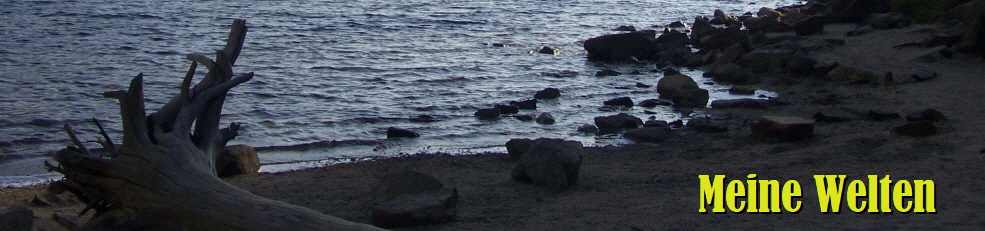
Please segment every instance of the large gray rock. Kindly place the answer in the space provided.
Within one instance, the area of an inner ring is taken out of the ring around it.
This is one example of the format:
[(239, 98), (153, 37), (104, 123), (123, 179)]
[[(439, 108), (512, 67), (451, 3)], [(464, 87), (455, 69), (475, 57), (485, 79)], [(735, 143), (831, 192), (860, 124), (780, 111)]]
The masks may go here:
[(617, 133), (625, 129), (633, 129), (642, 126), (643, 122), (641, 119), (628, 114), (620, 113), (615, 115), (595, 117), (594, 120), (597, 127), (600, 133), (605, 134)]
[(529, 150), (532, 144), (533, 144), (533, 140), (529, 139), (512, 139), (507, 141), (505, 145), (509, 156), (509, 161), (515, 161), (519, 160), (523, 153)]
[(889, 4), (889, 0), (833, 0), (829, 2), (829, 6), (825, 13), (833, 22), (852, 23), (859, 23), (871, 13), (884, 13), (888, 12), (892, 9)]
[(537, 92), (534, 97), (536, 99), (554, 99), (560, 97), (561, 93), (559, 89), (557, 88), (546, 88), (542, 90)]
[(717, 81), (730, 83), (751, 84), (758, 82), (758, 78), (750, 71), (734, 63), (725, 63), (721, 64), (713, 64), (708, 66), (704, 71), (705, 71), (704, 75), (712, 78)]
[(389, 127), (387, 130), (386, 135), (387, 133), (387, 139), (398, 138), (417, 138), (421, 136), (417, 133), (413, 131), (405, 129), (393, 127)]
[(521, 156), (511, 173), (513, 179), (522, 182), (530, 182), (537, 186), (545, 188), (553, 192), (559, 192), (570, 186), (577, 184), (580, 167), (582, 160), (581, 150), (583, 147), (581, 143), (576, 141), (567, 141), (559, 139), (553, 139), (541, 138), (536, 140), (528, 151)]
[(576, 131), (583, 133), (593, 134), (597, 134), (599, 133), (599, 129), (594, 125), (587, 124), (583, 124), (576, 129)]
[(681, 74), (677, 73), (668, 75), (660, 79), (657, 84), (657, 91), (661, 98), (669, 99), (673, 99), (676, 95), (681, 94), (681, 89), (688, 88), (698, 88), (697, 84), (691, 77)]
[(536, 119), (536, 123), (541, 124), (547, 125), (554, 124), (556, 121), (554, 117), (549, 113), (545, 112), (542, 112)]
[(684, 47), (688, 44), (690, 39), (687, 34), (685, 34), (682, 32), (674, 31), (664, 33), (657, 37), (656, 42), (661, 45), (665, 48), (674, 47)]
[(382, 202), (389, 201), (402, 195), (409, 194), (414, 194), (426, 192), (431, 192), (442, 188), (443, 184), (437, 179), (430, 175), (416, 171), (410, 170), (398, 170), (386, 174), (380, 178), (380, 184), (375, 188), (373, 193), (374, 199), (378, 202)]
[(519, 107), (515, 105), (508, 105), (498, 104), (493, 107), (500, 110), (501, 114), (514, 114), (519, 113)]
[(758, 137), (773, 139), (784, 141), (793, 141), (809, 139), (813, 137), (815, 121), (798, 117), (780, 116), (762, 116), (751, 125), (752, 135)]
[(641, 32), (605, 35), (589, 39), (584, 42), (584, 47), (588, 53), (588, 57), (593, 60), (614, 61), (625, 61), (634, 58), (641, 60), (653, 58), (657, 51), (655, 33)]
[(775, 18), (765, 17), (754, 17), (746, 19), (743, 23), (749, 31), (754, 31), (773, 32), (777, 32), (787, 30), (791, 27), (784, 23), (779, 21)]
[(745, 54), (735, 63), (756, 73), (769, 73), (781, 71), (785, 64), (799, 53), (799, 51), (793, 48), (786, 46), (775, 44), (762, 47)]
[(797, 35), (801, 36), (805, 36), (819, 34), (823, 32), (824, 26), (827, 20), (824, 16), (812, 16), (800, 20), (793, 24), (792, 27)]
[(375, 226), (383, 228), (399, 228), (423, 225), (429, 225), (438, 224), (454, 220), (457, 214), (457, 209), (458, 193), (456, 188), (445, 188), (436, 191), (402, 195), (389, 201), (374, 206), (372, 210), (372, 219)]
[(605, 101), (604, 100), (603, 105), (608, 106), (620, 106), (624, 107), (629, 108), (633, 107), (635, 105), (631, 98), (629, 97), (616, 97), (618, 98), (613, 98)]
[(477, 110), (474, 114), (474, 116), (480, 119), (485, 120), (497, 119), (501, 116), (501, 112), (499, 108), (488, 108), (486, 109), (481, 109)]
[(672, 130), (667, 126), (655, 126), (651, 127), (645, 127), (631, 130), (624, 133), (624, 137), (633, 140), (641, 142), (646, 142), (655, 143), (660, 142), (669, 138), (672, 134)]
[(253, 147), (246, 145), (232, 145), (226, 147), (223, 153), (218, 158), (216, 161), (216, 170), (219, 177), (229, 177), (244, 174), (254, 174), (258, 172), (260, 168), (260, 162), (257, 153)]
[(717, 30), (710, 36), (699, 40), (699, 48), (710, 50), (715, 49), (719, 49), (723, 50), (735, 44), (739, 44), (742, 46), (748, 46), (747, 44), (749, 40), (747, 35), (737, 27), (729, 27), (721, 30)]
[(677, 92), (671, 97), (671, 101), (674, 103), (675, 107), (702, 107), (702, 108), (706, 106), (710, 97), (708, 90), (703, 89), (691, 86), (685, 86), (677, 90)]
[(692, 25), (690, 36), (693, 41), (699, 41), (704, 38), (713, 34), (716, 29), (709, 21), (707, 18), (700, 16), (696, 16), (694, 22)]
[(529, 99), (531, 100), (516, 101), (512, 101), (508, 104), (516, 106), (520, 109), (524, 109), (533, 110), (537, 109), (537, 100), (535, 99)]
[(12, 208), (8, 208), (0, 212), (0, 230), (7, 231), (31, 231), (33, 227), (34, 216), (34, 212), (30, 209), (23, 207), (14, 207)]

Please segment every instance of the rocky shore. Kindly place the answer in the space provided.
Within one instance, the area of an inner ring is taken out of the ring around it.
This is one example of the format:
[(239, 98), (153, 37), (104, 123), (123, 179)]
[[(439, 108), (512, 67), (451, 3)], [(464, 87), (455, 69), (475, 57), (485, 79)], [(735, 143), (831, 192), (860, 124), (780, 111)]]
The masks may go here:
[[(983, 57), (982, 1), (972, 1), (925, 23), (903, 14), (888, 1), (827, 0), (734, 16), (717, 11), (689, 22), (672, 22), (662, 31), (635, 31), (586, 39), (587, 58), (601, 62), (653, 63), (662, 78), (652, 84), (663, 100), (616, 98), (599, 104), (614, 107), (672, 105), (683, 113), (700, 115), (685, 122), (646, 120), (619, 113), (589, 121), (578, 131), (603, 134), (620, 133), (637, 143), (619, 147), (584, 147), (578, 142), (543, 139), (506, 142), (509, 152), (461, 156), (429, 154), (344, 164), (289, 173), (234, 176), (228, 181), (261, 196), (294, 204), (352, 221), (412, 230), (511, 229), (637, 230), (741, 228), (976, 229), (985, 225), (985, 218), (977, 214), (985, 204), (985, 176), (980, 167), (985, 161), (984, 108), (977, 104), (985, 95), (981, 82), (985, 72)], [(836, 174), (859, 180), (873, 174), (900, 179), (936, 181), (937, 214), (900, 213), (882, 214), (820, 213), (812, 175)], [(795, 180), (805, 183), (801, 213), (749, 214), (699, 214), (699, 175), (724, 175), (743, 180), (751, 173), (762, 179)], [(72, 221), (83, 207), (66, 195), (52, 195), (42, 186), (0, 190), (0, 228), (33, 216), (33, 230), (57, 230), (53, 214)], [(778, 98), (709, 101), (708, 92), (673, 68), (698, 68), (719, 82), (735, 84), (732, 94), (755, 94), (756, 90), (776, 91)], [(496, 119), (519, 109), (536, 107), (536, 100), (555, 98), (564, 93), (547, 88), (528, 99), (475, 112), (479, 119)], [(554, 123), (550, 114), (524, 116), (543, 124)], [(392, 128), (393, 137), (415, 137), (415, 132)]]

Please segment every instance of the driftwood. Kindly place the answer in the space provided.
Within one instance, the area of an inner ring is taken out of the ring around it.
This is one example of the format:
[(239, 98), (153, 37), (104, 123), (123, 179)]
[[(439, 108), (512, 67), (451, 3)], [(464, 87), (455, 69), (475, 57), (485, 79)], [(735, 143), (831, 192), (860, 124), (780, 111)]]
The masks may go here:
[[(58, 166), (45, 162), (49, 170), (62, 173), (65, 178), (49, 185), (54, 192), (71, 192), (87, 205), (80, 215), (95, 210), (93, 217), (83, 224), (77, 224), (72, 220), (56, 214), (53, 219), (67, 228), (74, 230), (371, 230), (377, 227), (350, 222), (301, 207), (260, 197), (229, 184), (217, 177), (215, 163), (227, 142), (236, 136), (239, 125), (234, 123), (225, 128), (219, 129), (221, 109), (228, 90), (252, 78), (253, 73), (235, 75), (232, 68), (241, 51), (247, 30), (244, 20), (234, 20), (225, 49), (216, 52), (215, 61), (201, 55), (188, 55), (191, 65), (181, 85), (180, 93), (154, 113), (147, 115), (145, 111), (142, 73), (131, 80), (128, 90), (103, 93), (105, 97), (118, 99), (121, 105), (123, 139), (121, 145), (114, 144), (95, 118), (102, 135), (102, 149), (88, 149), (68, 124), (65, 129), (74, 144), (53, 154)], [(195, 70), (199, 64), (208, 69), (208, 73), (195, 87), (191, 86)]]

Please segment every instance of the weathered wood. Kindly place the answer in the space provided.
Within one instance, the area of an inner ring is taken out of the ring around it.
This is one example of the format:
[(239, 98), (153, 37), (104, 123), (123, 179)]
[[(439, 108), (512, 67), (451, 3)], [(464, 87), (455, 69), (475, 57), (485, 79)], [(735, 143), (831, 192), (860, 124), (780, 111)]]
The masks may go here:
[[(241, 51), (247, 30), (245, 20), (235, 20), (225, 47), (216, 53), (215, 62), (199, 55), (188, 55), (193, 62), (181, 84), (180, 92), (155, 113), (146, 115), (143, 92), (143, 75), (139, 74), (130, 83), (128, 90), (103, 93), (105, 97), (119, 99), (124, 134), (122, 144), (114, 144), (100, 124), (94, 120), (104, 138), (103, 149), (90, 151), (83, 146), (67, 124), (66, 129), (76, 146), (63, 149), (53, 154), (58, 166), (45, 162), (49, 170), (63, 173), (64, 179), (52, 184), (53, 191), (67, 191), (76, 195), (87, 207), (81, 213), (94, 209), (95, 215), (84, 224), (78, 224), (59, 215), (52, 217), (67, 228), (75, 230), (372, 230), (377, 228), (369, 225), (354, 223), (330, 216), (302, 207), (263, 198), (229, 184), (217, 177), (215, 162), (228, 141), (235, 138), (239, 125), (234, 123), (225, 128), (219, 129), (221, 110), (228, 90), (253, 78), (253, 73), (235, 75), (232, 68)], [(204, 64), (209, 70), (205, 77), (192, 88), (191, 83), (198, 63)]]

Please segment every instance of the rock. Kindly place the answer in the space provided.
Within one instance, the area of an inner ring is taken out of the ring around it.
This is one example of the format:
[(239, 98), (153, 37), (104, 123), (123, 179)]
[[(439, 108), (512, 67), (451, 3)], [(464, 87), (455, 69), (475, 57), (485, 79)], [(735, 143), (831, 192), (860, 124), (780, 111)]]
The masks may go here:
[(656, 39), (656, 43), (661, 45), (665, 48), (676, 47), (685, 47), (689, 43), (690, 39), (687, 35), (681, 32), (672, 31), (672, 32), (663, 33)]
[(536, 122), (539, 124), (549, 125), (555, 123), (555, 118), (550, 114), (546, 112), (542, 112), (536, 119)]
[(908, 121), (928, 121), (937, 122), (947, 120), (946, 116), (941, 112), (934, 109), (924, 109), (926, 110), (914, 111), (909, 113), (904, 117)]
[(614, 31), (619, 31), (634, 32), (638, 30), (633, 26), (622, 25), (614, 29)]
[(898, 12), (892, 12), (888, 13), (877, 13), (871, 14), (862, 21), (859, 25), (866, 25), (870, 26), (875, 29), (889, 29), (909, 27), (912, 23), (912, 19), (909, 17)]
[(813, 58), (801, 55), (796, 55), (791, 59), (789, 60), (783, 68), (783, 70), (787, 72), (792, 74), (803, 75), (814, 74), (815, 66), (818, 62)]
[(599, 133), (599, 129), (596, 126), (588, 124), (584, 124), (584, 125), (579, 126), (576, 131), (582, 133), (597, 134)]
[(515, 105), (506, 105), (498, 104), (494, 106), (494, 108), (499, 109), (501, 114), (514, 114), (519, 113), (519, 107)]
[(528, 122), (528, 121), (532, 121), (536, 118), (532, 115), (528, 114), (524, 114), (520, 115), (517, 115), (513, 117), (521, 121)]
[(711, 35), (716, 29), (709, 21), (707, 18), (701, 16), (697, 16), (692, 24), (691, 32), (690, 36), (693, 41), (699, 41), (704, 38)]
[(728, 130), (727, 124), (723, 122), (713, 121), (709, 118), (705, 117), (696, 117), (698, 118), (693, 118), (687, 122), (686, 126), (690, 128), (694, 129), (699, 132), (712, 133), (716, 133), (727, 132)]
[(879, 75), (874, 72), (867, 69), (852, 67), (842, 65), (835, 68), (828, 72), (828, 78), (833, 81), (852, 81), (865, 82), (872, 83), (879, 82), (882, 76)]
[(982, 16), (985, 11), (985, 0), (972, 0), (954, 7), (943, 14), (938, 22), (946, 23), (952, 21), (957, 21), (961, 22), (965, 24), (971, 24)]
[(538, 51), (538, 53), (545, 54), (554, 55), (558, 55), (560, 50), (546, 46), (542, 46)]
[(534, 96), (535, 99), (554, 99), (560, 97), (561, 93), (561, 91), (557, 88), (546, 88), (542, 90), (537, 92)]
[(683, 121), (680, 119), (678, 119), (674, 121), (668, 123), (671, 128), (680, 128), (685, 126)]
[(225, 147), (225, 152), (216, 159), (216, 171), (220, 177), (229, 177), (244, 174), (254, 174), (258, 172), (260, 168), (260, 162), (257, 153), (253, 147), (246, 145), (233, 145)]
[(945, 46), (950, 47), (960, 42), (962, 38), (966, 37), (968, 27), (962, 23), (954, 23), (954, 26), (950, 23), (940, 28), (935, 29), (921, 45), (925, 47)]
[(832, 45), (837, 45), (839, 46), (847, 44), (845, 43), (847, 42), (843, 39), (841, 39), (827, 38), (822, 40)]
[(716, 59), (715, 64), (723, 64), (730, 63), (734, 62), (740, 58), (745, 54), (745, 49), (739, 44), (734, 44), (729, 47), (724, 51)]
[(493, 119), (497, 119), (501, 116), (501, 112), (500, 109), (496, 108), (489, 108), (487, 109), (480, 109), (475, 112), (474, 115), (475, 116), (480, 119), (487, 120)]
[(647, 120), (644, 124), (643, 127), (665, 127), (669, 128), (670, 126), (668, 122), (667, 121), (650, 119), (651, 120)]
[(737, 61), (735, 63), (742, 67), (747, 69), (755, 73), (768, 73), (781, 71), (784, 65), (795, 56), (800, 55), (803, 53), (790, 47), (777, 44), (762, 47), (751, 51), (745, 54)]
[(932, 122), (928, 121), (913, 121), (896, 127), (892, 129), (892, 132), (902, 135), (913, 137), (920, 137), (929, 136), (933, 135), (937, 133), (937, 128)]
[(766, 32), (779, 32), (789, 30), (790, 26), (784, 23), (778, 21), (777, 19), (765, 17), (754, 17), (746, 20), (743, 23), (748, 30), (755, 32), (761, 31)]
[(812, 16), (800, 20), (793, 24), (792, 27), (798, 36), (805, 36), (819, 34), (823, 31), (825, 22), (826, 23), (827, 19), (823, 16)]
[(610, 99), (603, 102), (604, 105), (609, 106), (620, 106), (628, 108), (632, 108), (635, 104), (631, 99), (630, 97), (618, 97), (616, 98)]
[(456, 188), (447, 188), (436, 191), (414, 194), (403, 195), (392, 200), (380, 204), (373, 207), (372, 212), (372, 219), (375, 226), (382, 228), (400, 228), (424, 225), (433, 225), (451, 221), (455, 219), (457, 212), (458, 193)]
[(372, 194), (376, 202), (384, 202), (392, 200), (402, 195), (411, 194), (415, 194), (435, 191), (442, 188), (443, 184), (436, 178), (430, 175), (417, 171), (405, 169), (388, 172), (380, 178), (380, 184), (373, 190)]
[(892, 120), (900, 118), (900, 117), (899, 113), (882, 110), (875, 109), (877, 110), (870, 110), (866, 115), (866, 119), (872, 121), (879, 121)]
[(657, 106), (671, 106), (674, 104), (671, 102), (666, 100), (658, 99), (648, 99), (638, 103), (637, 106), (639, 106), (647, 108), (653, 108)]
[(724, 63), (726, 64), (710, 65), (705, 71), (704, 75), (708, 76), (719, 82), (736, 83), (749, 84), (756, 83), (759, 81), (752, 72), (743, 68), (737, 64), (731, 63)]
[(933, 79), (937, 77), (937, 73), (935, 72), (924, 70), (919, 70), (914, 72), (911, 76), (914, 79), (919, 82), (927, 81)]
[(561, 78), (569, 78), (576, 77), (579, 73), (575, 71), (571, 71), (565, 70), (564, 71), (554, 72), (545, 72), (541, 73), (541, 75), (550, 77)]
[(581, 150), (583, 147), (581, 142), (556, 139), (541, 138), (534, 141), (529, 150), (523, 154), (513, 169), (511, 174), (513, 179), (522, 182), (530, 182), (537, 186), (545, 188), (553, 192), (559, 192), (570, 186), (577, 184), (580, 166), (582, 162)]
[(889, 3), (889, 0), (834, 0), (829, 3), (829, 6), (825, 13), (833, 22), (850, 23), (859, 23), (871, 13), (884, 13), (889, 12), (892, 8)]
[(599, 71), (594, 75), (597, 77), (614, 76), (618, 76), (622, 73), (609, 69), (604, 69)]
[(752, 135), (756, 137), (769, 138), (784, 141), (793, 141), (809, 139), (813, 137), (815, 121), (798, 117), (780, 116), (762, 116), (751, 125)]
[(823, 113), (819, 112), (814, 114), (812, 118), (817, 122), (826, 123), (842, 122), (846, 122), (850, 120), (846, 117), (841, 116), (837, 116), (827, 115)]
[(763, 109), (767, 108), (770, 104), (769, 100), (759, 99), (753, 99), (746, 98), (742, 99), (734, 99), (716, 100), (711, 102), (711, 108), (744, 108), (759, 109)]
[(661, 98), (665, 98), (670, 99), (679, 92), (681, 88), (688, 87), (692, 87), (697, 88), (698, 86), (696, 82), (690, 77), (679, 73), (667, 75), (659, 80), (657, 84), (657, 91)]
[(646, 84), (637, 82), (635, 85), (636, 88), (649, 88), (653, 86)]
[(751, 95), (755, 94), (756, 90), (757, 89), (747, 86), (734, 86), (728, 90), (730, 94), (741, 95)]
[(417, 138), (421, 136), (417, 133), (406, 129), (404, 129), (393, 127), (389, 127), (387, 130), (387, 139), (396, 138)]
[(510, 139), (505, 145), (507, 150), (510, 161), (515, 161), (519, 160), (523, 153), (529, 150), (532, 144), (533, 144), (533, 140), (529, 139)]
[(867, 26), (859, 28), (846, 32), (846, 36), (848, 37), (857, 36), (870, 33), (874, 31), (874, 29), (870, 27)]
[(734, 44), (739, 44), (742, 46), (748, 46), (749, 37), (738, 28), (740, 27), (731, 27), (713, 32), (711, 36), (699, 40), (699, 46), (703, 49), (726, 49)]
[(924, 52), (917, 55), (914, 59), (923, 62), (927, 62), (929, 63), (938, 61), (949, 57), (953, 52), (944, 46), (933, 47), (928, 49)]
[(614, 61), (623, 61), (634, 58), (641, 60), (653, 58), (657, 51), (655, 44), (655, 34), (643, 32), (634, 32), (630, 33), (605, 35), (589, 39), (584, 42), (584, 47), (588, 53), (589, 60)]
[(685, 28), (687, 27), (686, 23), (685, 23), (681, 21), (674, 21), (667, 25), (667, 27), (674, 28)]
[(762, 7), (757, 11), (756, 16), (759, 17), (765, 17), (769, 18), (776, 19), (780, 18), (783, 14), (774, 9), (769, 8), (765, 7)]
[(709, 94), (708, 90), (703, 89), (694, 87), (685, 86), (678, 91), (671, 99), (675, 107), (703, 107), (707, 106), (709, 98)]
[(712, 24), (717, 24), (732, 25), (738, 23), (739, 23), (737, 17), (730, 15), (725, 14), (724, 12), (719, 9), (716, 9), (714, 13), (714, 17), (709, 21)]
[(595, 124), (599, 130), (600, 134), (606, 134), (617, 133), (625, 129), (632, 129), (640, 127), (644, 123), (641, 119), (628, 114), (620, 113), (616, 115), (594, 117)]
[(533, 110), (537, 109), (537, 103), (536, 99), (530, 99), (532, 100), (516, 101), (511, 101), (510, 104), (516, 106), (520, 109), (524, 109)]
[(31, 231), (33, 228), (34, 214), (33, 210), (23, 207), (18, 206), (16, 207), (8, 208), (0, 212), (0, 230), (9, 231)]
[(666, 127), (645, 127), (631, 130), (624, 133), (624, 137), (635, 141), (644, 142), (657, 143), (667, 139), (673, 134), (670, 128), (665, 126)]

